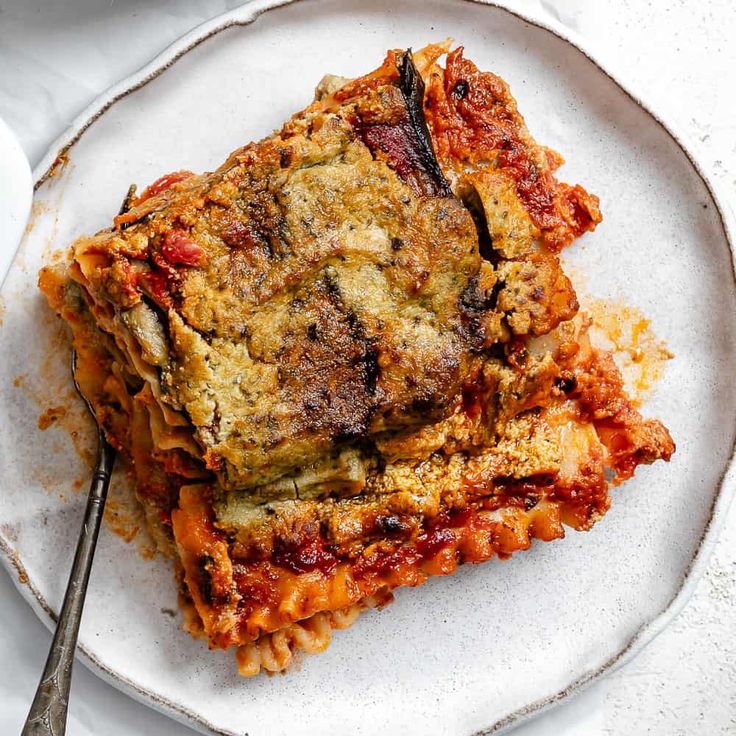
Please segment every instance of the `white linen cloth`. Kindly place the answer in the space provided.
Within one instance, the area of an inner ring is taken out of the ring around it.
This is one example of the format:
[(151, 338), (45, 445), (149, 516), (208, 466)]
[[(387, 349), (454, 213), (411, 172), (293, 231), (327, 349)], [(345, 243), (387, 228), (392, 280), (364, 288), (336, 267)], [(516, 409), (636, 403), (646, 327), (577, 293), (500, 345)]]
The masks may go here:
[[(222, 0), (55, 0), (0, 0), (0, 116), (13, 128), (33, 166), (76, 115), (102, 91), (142, 66), (170, 43), (201, 22), (241, 3)], [(736, 7), (730, 0), (526, 0), (509, 0), (508, 4), (542, 19), (552, 17), (576, 31), (604, 64), (666, 120), (674, 122), (733, 203), (736, 184)], [(723, 736), (736, 733), (736, 512), (734, 506), (703, 581), (683, 613), (638, 658), (557, 709), (517, 729), (514, 736), (627, 736), (631, 734)], [(19, 734), (47, 653), (50, 636), (18, 594), (6, 573), (0, 571), (0, 734)], [(78, 664), (75, 669), (67, 734), (71, 736), (185, 735), (193, 732), (119, 693)]]

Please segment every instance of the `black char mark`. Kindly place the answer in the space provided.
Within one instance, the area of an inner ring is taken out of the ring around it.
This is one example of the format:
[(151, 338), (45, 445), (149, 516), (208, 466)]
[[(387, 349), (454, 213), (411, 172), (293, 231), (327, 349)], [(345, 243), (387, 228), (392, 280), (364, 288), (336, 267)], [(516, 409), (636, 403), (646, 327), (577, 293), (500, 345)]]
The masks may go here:
[(123, 215), (127, 213), (130, 209), (133, 201), (135, 197), (136, 189), (136, 184), (131, 184), (122, 203), (118, 213), (119, 215)]
[(494, 308), (497, 295), (493, 291), (488, 295), (483, 293), (476, 277), (471, 280), (460, 296), (459, 304), (462, 322), (462, 331), (472, 351), (477, 352), (485, 348), (485, 316)]
[(410, 50), (402, 55), (398, 68), (400, 76), (399, 86), (404, 102), (405, 114), (400, 122), (369, 122), (359, 121), (357, 128), (365, 144), (374, 152), (378, 150), (385, 155), (389, 164), (403, 180), (413, 184), (423, 193), (432, 196), (453, 197), (450, 186), (444, 175), (435, 155), (424, 113), (424, 83), (415, 67)]
[[(126, 214), (130, 209), (135, 198), (136, 190), (137, 188), (135, 184), (131, 184), (122, 203), (118, 212), (118, 216)], [(119, 227), (120, 232), (135, 223), (131, 222), (129, 223), (122, 223)]]
[(337, 443), (359, 441), (367, 436), (371, 420), (381, 401), (379, 351), (373, 339), (367, 334), (358, 314), (344, 304), (337, 275), (328, 267), (302, 302), (292, 303), (296, 312), (309, 315), (304, 325), (296, 329), (290, 336), (281, 357), (281, 379), (286, 393), (299, 399), (302, 410), (296, 420), (302, 431), (324, 435)]
[(420, 158), (423, 168), (437, 188), (434, 194), (448, 197), (452, 196), (451, 188), (443, 173), (435, 155), (428, 126), (424, 114), (424, 98), (425, 88), (424, 83), (415, 66), (410, 48), (404, 53), (399, 68), (402, 93), (404, 97), (412, 128), (417, 140)]
[(494, 250), (492, 239), (488, 225), (484, 207), (479, 194), (475, 188), (468, 188), (459, 195), (459, 197), (471, 215), (478, 235), (479, 249), (481, 257), (496, 266), (500, 259), (498, 253)]

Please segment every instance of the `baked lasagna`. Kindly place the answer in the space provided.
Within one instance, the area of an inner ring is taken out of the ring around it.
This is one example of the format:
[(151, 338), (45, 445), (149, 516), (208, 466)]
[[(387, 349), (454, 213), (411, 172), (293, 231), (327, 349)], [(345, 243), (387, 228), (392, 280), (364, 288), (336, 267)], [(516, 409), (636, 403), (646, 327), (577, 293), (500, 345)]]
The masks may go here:
[(380, 68), (355, 80), (327, 76), (318, 86), (313, 103), (271, 136), (238, 149), (213, 173), (174, 172), (137, 193), (133, 187), (111, 227), (75, 242), (69, 264), (43, 269), (39, 284), (53, 307), (70, 326), (77, 357), (77, 378), (111, 444), (123, 458), (159, 548), (175, 558), (186, 629), (215, 648), (234, 648), (242, 675), (285, 670), (297, 649), (315, 653), (327, 647), (333, 629), (349, 626), (364, 609), (386, 605), (397, 587), (420, 585), (427, 577), (529, 548), (532, 541), (562, 538), (565, 526), (587, 531), (610, 507), (609, 486), (631, 477), (638, 464), (670, 459), (675, 444), (660, 421), (643, 418), (627, 395), (612, 356), (590, 344), (589, 323), (560, 264), (559, 251), (602, 221), (597, 197), (554, 177), (562, 157), (533, 140), (504, 81), (440, 43), (415, 52), (390, 50)]

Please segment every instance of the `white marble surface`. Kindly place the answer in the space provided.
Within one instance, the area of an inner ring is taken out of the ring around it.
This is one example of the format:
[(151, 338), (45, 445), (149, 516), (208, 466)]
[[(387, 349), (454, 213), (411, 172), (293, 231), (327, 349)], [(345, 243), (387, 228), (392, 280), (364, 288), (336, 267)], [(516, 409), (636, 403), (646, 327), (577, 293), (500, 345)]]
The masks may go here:
[[(551, 15), (578, 33), (599, 58), (664, 118), (675, 123), (734, 206), (736, 185), (736, 7), (731, 0), (516, 0), (511, 3), (528, 12)], [(32, 164), (36, 163), (50, 143), (99, 92), (141, 66), (166, 45), (198, 23), (239, 3), (210, 0), (162, 0), (154, 4), (137, 0), (0, 0), (0, 114), (17, 134)], [(736, 506), (730, 514), (706, 574), (684, 612), (638, 658), (556, 710), (514, 731), (517, 736), (622, 736), (631, 734), (704, 735), (736, 734)], [(5, 573), (0, 573), (0, 709), (0, 734), (19, 733), (51, 638), (17, 594)], [(141, 734), (159, 736), (192, 732), (119, 694), (80, 666), (76, 668), (68, 730), (69, 736)]]

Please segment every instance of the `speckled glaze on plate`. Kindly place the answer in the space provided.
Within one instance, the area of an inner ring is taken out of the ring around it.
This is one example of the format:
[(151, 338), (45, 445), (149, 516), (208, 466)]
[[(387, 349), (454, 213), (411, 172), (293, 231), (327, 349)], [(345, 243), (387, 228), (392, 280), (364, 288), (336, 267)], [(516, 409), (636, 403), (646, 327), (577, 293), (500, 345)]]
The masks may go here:
[(415, 46), (452, 35), (466, 46), (470, 58), (508, 80), (534, 135), (569, 158), (561, 174), (601, 195), (604, 224), (569, 250), (567, 260), (597, 296), (622, 298), (642, 309), (676, 355), (646, 412), (660, 416), (671, 429), (679, 448), (671, 464), (641, 469), (634, 480), (615, 490), (613, 508), (592, 532), (538, 545), (508, 561), (461, 569), (457, 575), (398, 593), (397, 602), (381, 613), (368, 613), (349, 631), (337, 632), (329, 649), (285, 677), (238, 679), (230, 654), (210, 651), (181, 632), (171, 568), (165, 560), (144, 561), (133, 544), (102, 531), (80, 637), (81, 659), (116, 687), (202, 730), (231, 734), (469, 734), (499, 732), (555, 703), (632, 656), (667, 624), (686, 600), (705, 563), (734, 486), (732, 459), (736, 397), (731, 387), (736, 355), (734, 271), (723, 212), (704, 175), (671, 133), (548, 20), (524, 19), (493, 5), (459, 0), (410, 0), (402, 3), (316, 0), (282, 3), (266, 0), (244, 6), (191, 32), (149, 65), (99, 99), (54, 146), (35, 173), (37, 187), (31, 225), (1, 293), (5, 313), (0, 330), (0, 546), (21, 592), (48, 626), (61, 599), (85, 499), (70, 489), (86, 472), (62, 426), (38, 431), (39, 400), (66, 402), (69, 390), (67, 348), (35, 287), (37, 269), (53, 250), (65, 247), (75, 235), (105, 227), (131, 181), (143, 185), (173, 168), (212, 169), (236, 146), (263, 135), (304, 104), (324, 71), (353, 75), (378, 65), (387, 47)]

